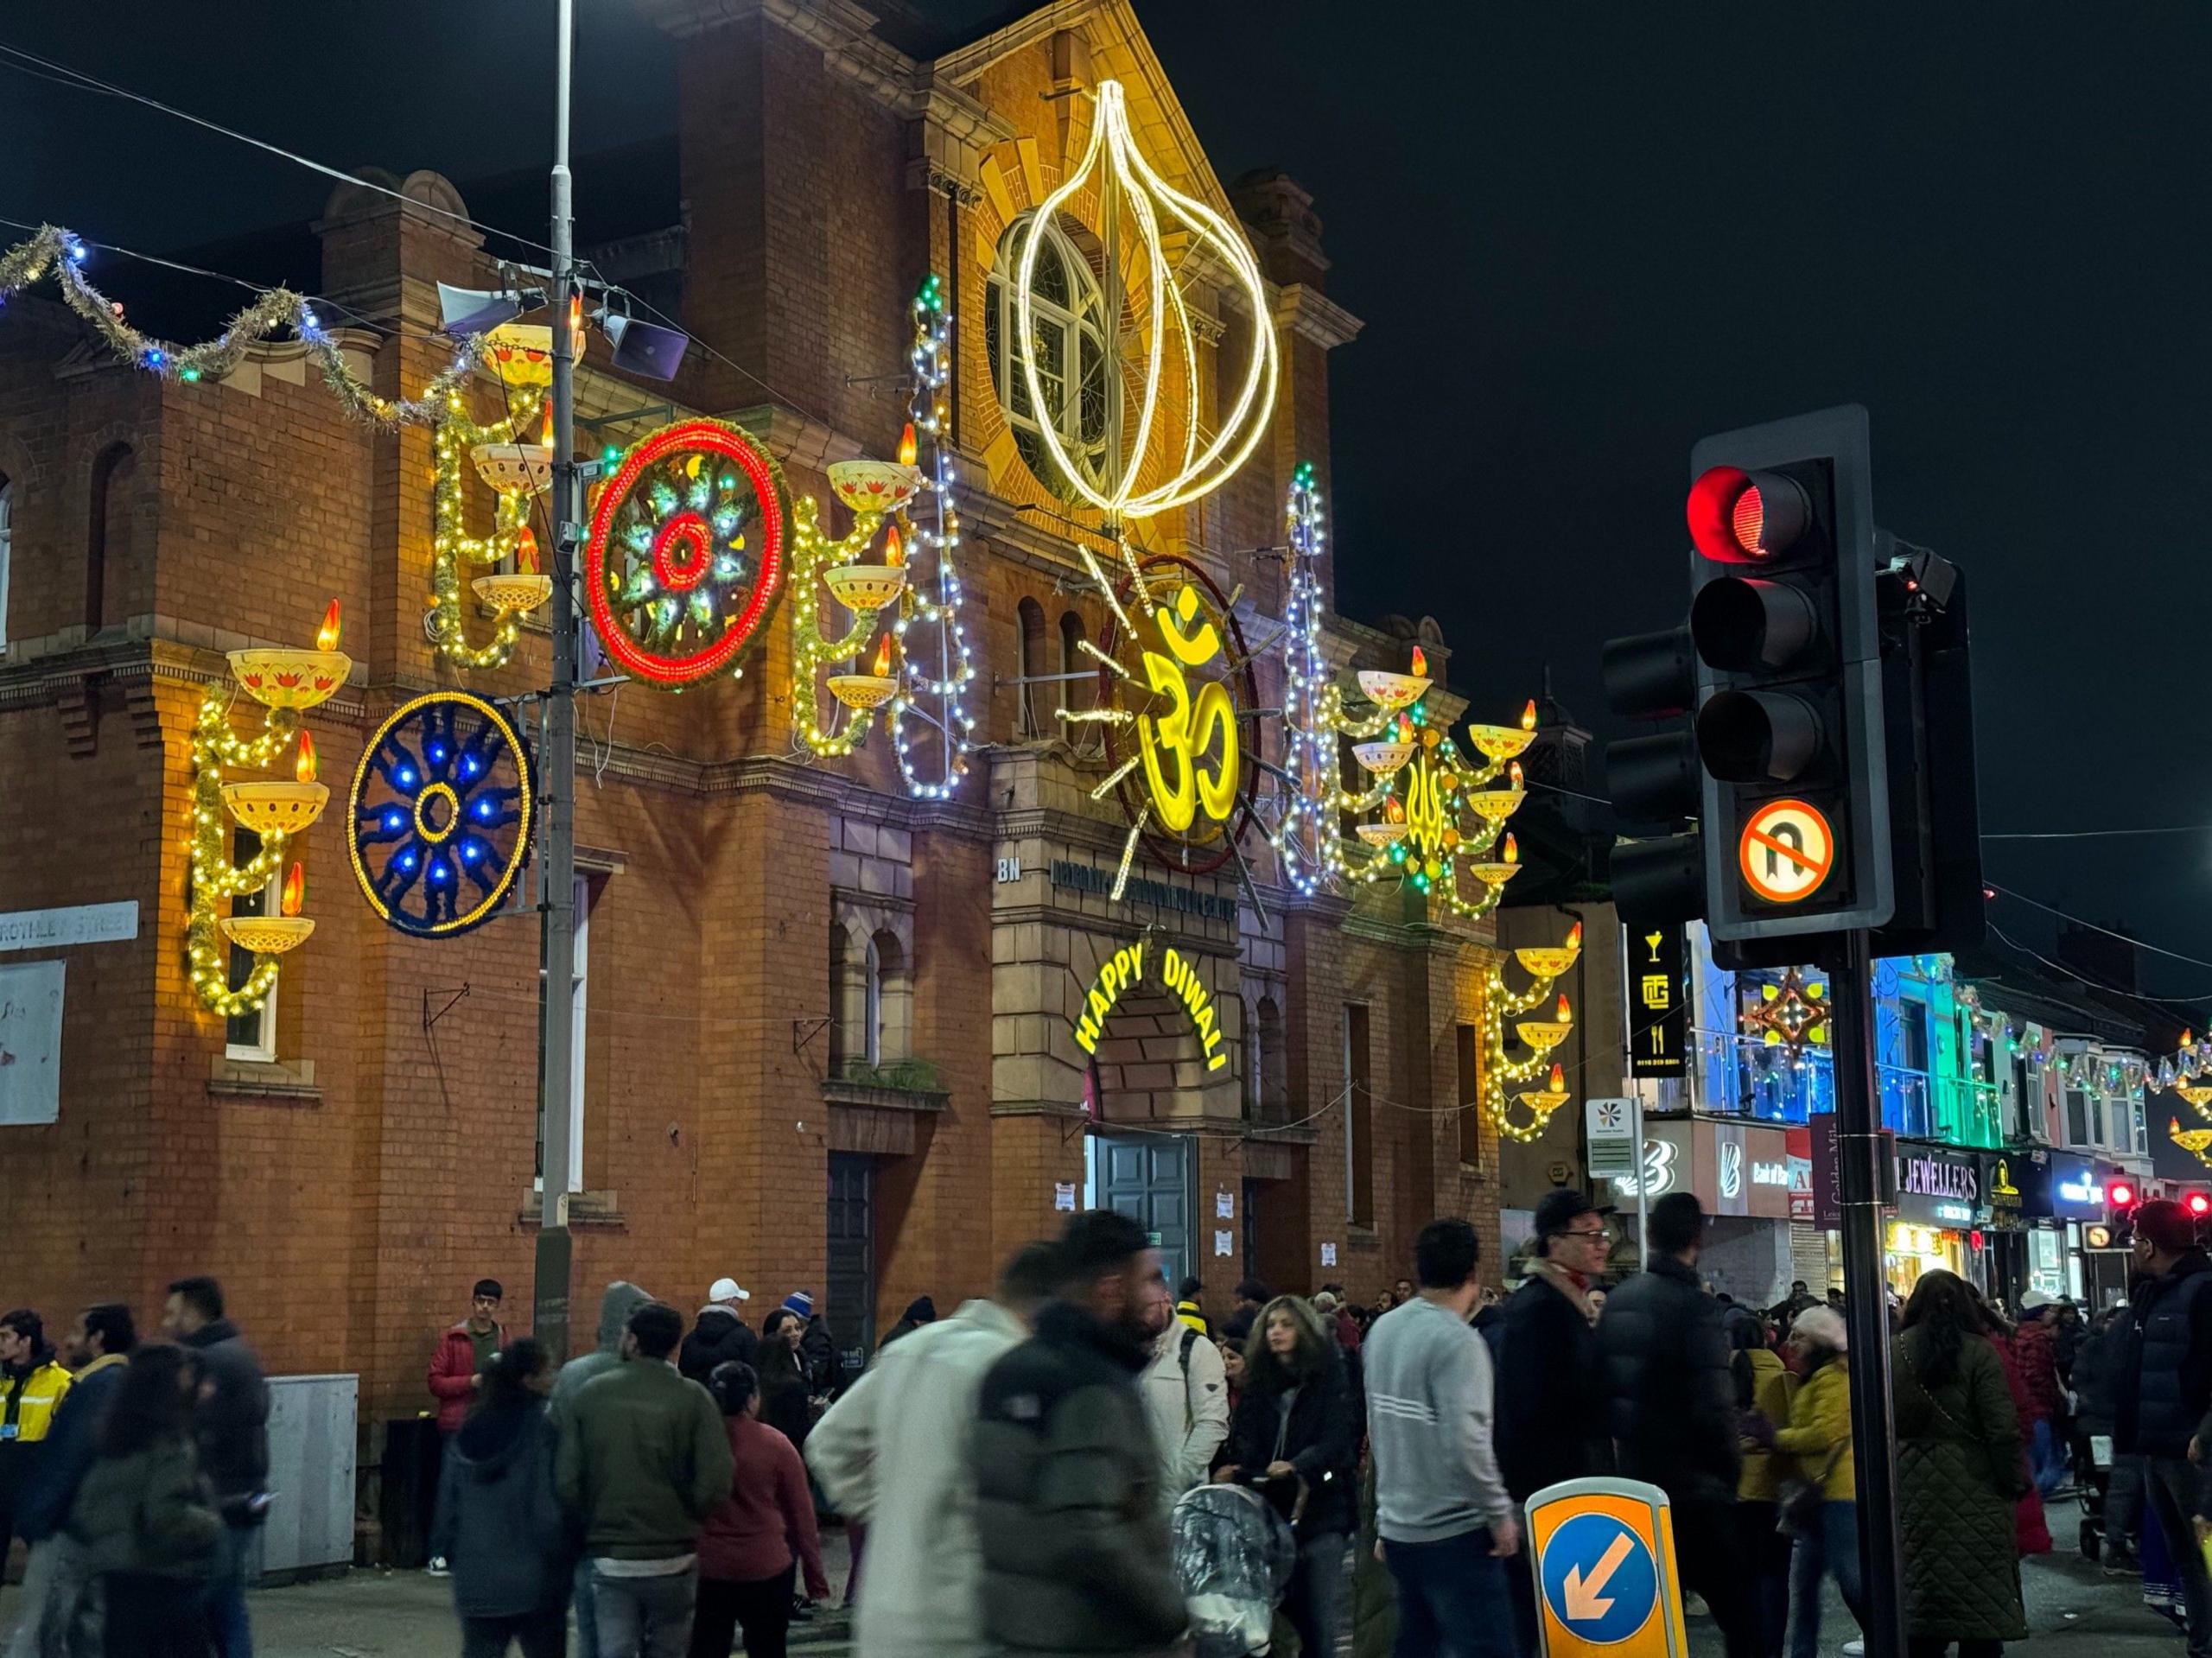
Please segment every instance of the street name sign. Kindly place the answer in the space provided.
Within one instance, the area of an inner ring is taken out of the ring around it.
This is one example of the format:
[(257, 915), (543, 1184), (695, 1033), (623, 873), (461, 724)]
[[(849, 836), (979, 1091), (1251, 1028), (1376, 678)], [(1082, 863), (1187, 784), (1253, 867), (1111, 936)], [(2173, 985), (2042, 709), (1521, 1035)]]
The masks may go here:
[(1600, 1478), (1562, 1482), (1533, 1494), (1526, 1506), (1527, 1532), (1539, 1593), (1541, 1644), (1545, 1658), (1688, 1658), (1668, 1498), (1659, 1488), (1635, 1481)]

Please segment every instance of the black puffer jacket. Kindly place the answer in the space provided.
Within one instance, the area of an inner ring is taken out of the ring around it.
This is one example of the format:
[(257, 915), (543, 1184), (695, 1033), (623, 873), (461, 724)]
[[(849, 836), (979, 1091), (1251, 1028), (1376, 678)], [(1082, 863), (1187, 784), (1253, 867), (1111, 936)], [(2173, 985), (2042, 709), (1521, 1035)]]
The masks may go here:
[(1054, 1302), (1039, 1315), (1034, 1337), (999, 1360), (984, 1379), (969, 1458), (977, 1484), (976, 1516), (982, 1563), (982, 1598), (987, 1633), (999, 1650), (1022, 1654), (1147, 1654), (1169, 1646), (1185, 1631), (1188, 1618), (1172, 1563), (1166, 1512), (1160, 1498), (1160, 1463), (1135, 1379), (1149, 1360), (1150, 1346), (1101, 1324), (1083, 1309)]
[(1729, 1357), (1716, 1302), (1704, 1293), (1693, 1270), (1670, 1257), (1654, 1256), (1649, 1269), (1630, 1279), (1610, 1296), (1597, 1331), (1620, 1475), (1660, 1486), (1675, 1502), (1734, 1503), (1741, 1466)]
[(679, 1350), (678, 1368), (683, 1376), (707, 1385), (715, 1369), (723, 1363), (734, 1361), (757, 1365), (758, 1337), (736, 1314), (718, 1305), (710, 1305), (700, 1312), (695, 1329), (685, 1337)]
[[(1215, 1458), (1216, 1468), (1233, 1464), (1247, 1474), (1256, 1474), (1279, 1459), (1291, 1462), (1306, 1487), (1306, 1505), (1296, 1528), (1301, 1540), (1329, 1534), (1349, 1536), (1357, 1522), (1357, 1459), (1362, 1422), (1342, 1360), (1331, 1344), (1318, 1375), (1299, 1388), (1286, 1420), (1280, 1407), (1281, 1395), (1263, 1384), (1248, 1385), (1237, 1403), (1228, 1437)], [(1287, 1520), (1296, 1508), (1296, 1480), (1287, 1480), (1262, 1490)]]
[(229, 1318), (213, 1320), (181, 1340), (191, 1350), (201, 1391), (194, 1415), (200, 1468), (227, 1520), (242, 1517), (241, 1500), (264, 1490), (270, 1468), (266, 1424), (270, 1407), (269, 1392), (259, 1362)]
[(2122, 1325), (2127, 1338), (2115, 1388), (2115, 1450), (2159, 1458), (2183, 1458), (2212, 1400), (2212, 1261), (2202, 1250), (2190, 1250), (2165, 1275), (2139, 1277), (2131, 1288), (2131, 1315)]

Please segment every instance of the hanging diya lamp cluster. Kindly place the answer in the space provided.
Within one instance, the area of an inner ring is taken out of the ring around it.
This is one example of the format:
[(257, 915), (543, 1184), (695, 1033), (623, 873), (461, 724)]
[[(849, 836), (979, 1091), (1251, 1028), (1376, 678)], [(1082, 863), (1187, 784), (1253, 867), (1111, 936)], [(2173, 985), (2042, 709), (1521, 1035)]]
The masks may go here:
[[(281, 867), (288, 844), (321, 817), (330, 791), (319, 779), (313, 740), (299, 727), (299, 714), (321, 704), (346, 683), (353, 664), (339, 648), (341, 609), (332, 600), (313, 649), (254, 648), (229, 652), (232, 683), (210, 683), (195, 721), (193, 753), (194, 783), (188, 948), (190, 982), (205, 1007), (227, 1020), (260, 1009), (278, 980), (282, 956), (305, 941), (316, 924), (303, 914), (304, 873), (296, 861), (283, 885), (278, 915), (225, 914), (228, 900), (265, 892)], [(241, 738), (233, 727), (230, 710), (240, 688), (264, 707), (260, 732)], [(266, 771), (289, 752), (295, 752), (293, 779), (226, 781), (226, 768)], [(232, 862), (226, 825), (232, 823), (257, 836), (259, 847), (243, 864)], [(251, 955), (251, 966), (238, 986), (230, 984), (230, 953), (226, 943)]]
[[(512, 656), (522, 616), (541, 607), (551, 595), (551, 577), (542, 570), (539, 549), (529, 522), (534, 503), (551, 488), (554, 452), (550, 401), (551, 327), (507, 324), (487, 337), (486, 361), (500, 373), (509, 413), (483, 426), (471, 419), (463, 388), (450, 388), (434, 435), (434, 518), (430, 606), (428, 631), (440, 655), (466, 669), (502, 668)], [(470, 533), (466, 522), (465, 460), (495, 494), (492, 531), (480, 537)], [(462, 593), (462, 573), (470, 569), (483, 571), (468, 582), (469, 592), (495, 613), (491, 637), (480, 645), (470, 641)], [(537, 442), (518, 441), (535, 417), (540, 422)]]

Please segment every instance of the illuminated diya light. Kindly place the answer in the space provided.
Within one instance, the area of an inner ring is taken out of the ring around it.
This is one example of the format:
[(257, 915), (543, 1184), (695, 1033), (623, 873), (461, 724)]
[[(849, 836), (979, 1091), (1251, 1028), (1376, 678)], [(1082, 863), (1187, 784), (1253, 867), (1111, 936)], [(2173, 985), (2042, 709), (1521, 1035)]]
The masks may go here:
[(531, 613), (547, 601), (553, 588), (550, 575), (526, 571), (512, 573), (498, 573), (474, 577), (470, 587), (480, 600), (504, 615)]
[(1416, 645), (1412, 652), (1409, 672), (1402, 674), (1382, 670), (1362, 670), (1356, 677), (1363, 692), (1377, 706), (1387, 710), (1403, 709), (1416, 702), (1430, 686), (1425, 652)]
[(1551, 1067), (1544, 1089), (1522, 1091), (1516, 1097), (1538, 1116), (1537, 1128), (1570, 1099), (1562, 1067), (1555, 1064)]
[(235, 822), (261, 836), (296, 835), (308, 829), (321, 816), (328, 800), (329, 788), (316, 780), (316, 760), (311, 736), (302, 731), (294, 781), (269, 780), (232, 783), (222, 785), (222, 797)]
[(486, 485), (502, 496), (543, 494), (551, 487), (554, 462), (554, 435), (551, 402), (543, 401), (540, 439), (535, 445), (516, 441), (472, 445), (469, 457)]
[(2201, 1160), (2212, 1165), (2212, 1156), (2208, 1156), (2208, 1148), (2212, 1148), (2212, 1128), (2182, 1129), (2177, 1119), (2170, 1119), (2170, 1138), (2174, 1143), (2195, 1155)]
[(1357, 831), (1368, 843), (1380, 847), (1390, 846), (1403, 839), (1409, 832), (1404, 809), (1395, 796), (1385, 801), (1385, 818), (1381, 822), (1357, 825)]
[(326, 614), (315, 651), (260, 646), (227, 653), (233, 677), (251, 696), (268, 708), (303, 711), (321, 704), (345, 683), (353, 665), (351, 658), (336, 648), (340, 634), (340, 604), (334, 599)]
[(316, 927), (315, 920), (299, 915), (304, 899), (305, 880), (302, 867), (295, 862), (283, 885), (280, 916), (236, 916), (223, 918), (219, 924), (223, 932), (233, 943), (256, 955), (270, 956), (284, 954), (305, 941)]
[(2201, 1116), (2212, 1117), (2212, 1085), (2196, 1083), (2177, 1085), (2174, 1090), (2196, 1109)]
[(1516, 1029), (1524, 1044), (1539, 1052), (1546, 1052), (1557, 1046), (1571, 1033), (1573, 1026), (1573, 1016), (1567, 997), (1562, 994), (1558, 999), (1554, 1020), (1546, 1021), (1522, 1021), (1516, 1024)]
[(1536, 707), (1533, 699), (1526, 704), (1518, 727), (1488, 725), (1471, 725), (1468, 728), (1469, 740), (1493, 765), (1510, 760), (1525, 751), (1534, 740), (1536, 723)]
[(902, 509), (919, 490), (924, 476), (913, 462), (893, 462), (860, 460), (830, 463), (825, 470), (833, 494), (855, 511), (886, 514)]
[(550, 386), (552, 377), (552, 331), (550, 326), (505, 323), (493, 329), (486, 336), (487, 359), (504, 385), (510, 389), (533, 389)]
[(823, 571), (823, 581), (839, 603), (855, 613), (873, 613), (890, 604), (905, 588), (907, 579), (904, 547), (895, 524), (887, 530), (883, 565), (846, 565)]
[(833, 695), (842, 703), (858, 711), (868, 711), (880, 706), (896, 693), (899, 681), (891, 675), (892, 638), (887, 632), (881, 638), (873, 664), (873, 673), (830, 676), (827, 683)]
[(1578, 922), (1571, 930), (1564, 944), (1557, 947), (1522, 947), (1515, 951), (1516, 958), (1525, 970), (1534, 977), (1548, 980), (1555, 979), (1571, 967), (1581, 952), (1582, 925)]

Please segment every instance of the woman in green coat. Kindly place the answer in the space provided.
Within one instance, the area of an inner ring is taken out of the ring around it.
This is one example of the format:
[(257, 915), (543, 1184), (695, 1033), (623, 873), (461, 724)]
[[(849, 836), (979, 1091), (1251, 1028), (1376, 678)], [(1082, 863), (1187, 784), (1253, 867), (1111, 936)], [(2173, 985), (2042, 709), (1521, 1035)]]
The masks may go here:
[(1983, 1333), (1984, 1324), (1962, 1279), (1941, 1270), (1923, 1274), (1906, 1305), (1895, 1351), (1895, 1403), (1905, 1622), (1911, 1658), (1938, 1658), (1955, 1642), (1961, 1658), (1997, 1658), (2004, 1642), (2027, 1638), (2015, 1540), (2014, 1506), (2027, 1487), (2018, 1421), (2003, 1362)]

